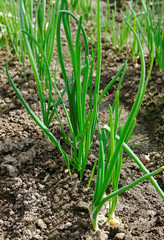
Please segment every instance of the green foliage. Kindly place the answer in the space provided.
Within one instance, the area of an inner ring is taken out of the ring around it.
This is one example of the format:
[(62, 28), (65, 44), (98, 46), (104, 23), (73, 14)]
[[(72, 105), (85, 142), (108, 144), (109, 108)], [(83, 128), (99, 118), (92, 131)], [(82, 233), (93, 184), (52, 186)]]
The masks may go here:
[[(145, 64), (143, 52), (141, 43), (135, 31), (125, 19), (126, 23), (131, 29), (138, 43), (139, 47), (139, 51), (141, 58), (141, 75), (140, 82), (137, 95), (134, 103), (124, 126), (120, 126), (119, 136), (117, 135), (121, 110), (119, 110), (119, 89), (117, 91), (114, 102), (113, 107), (109, 106), (110, 119), (109, 120), (109, 125), (105, 125), (101, 131), (98, 119), (97, 118), (98, 125), (98, 129), (100, 141), (99, 156), (97, 172), (97, 176), (94, 195), (91, 207), (93, 228), (96, 230), (98, 229), (98, 214), (102, 207), (105, 202), (109, 200), (109, 207), (107, 224), (111, 218), (114, 214), (117, 203), (117, 196), (121, 193), (134, 186), (141, 181), (147, 178), (149, 178), (151, 182), (164, 200), (164, 194), (153, 177), (150, 178), (152, 175), (164, 170), (164, 167), (151, 174), (149, 172), (142, 163), (128, 146), (127, 143), (133, 132), (135, 125), (138, 112), (141, 105), (153, 64), (153, 55), (148, 75), (145, 82)], [(146, 175), (143, 177), (129, 184), (118, 190), (118, 186), (120, 174), (124, 159), (122, 158), (124, 149), (129, 155)], [(108, 186), (110, 186), (110, 190), (111, 194), (104, 198), (102, 198)], [(113, 114), (115, 114), (115, 119), (114, 121)]]
[(9, 50), (8, 45), (9, 45), (8, 40), (9, 38), (9, 40), (18, 60), (21, 61), (21, 50), (20, 46), (21, 38), (18, 33), (19, 29), (20, 29), (19, 10), (19, 6), (17, 1), (11, 0), (8, 1), (6, 0), (5, 1), (1, 0), (0, 3), (0, 7), (3, 19), (3, 24), (5, 25), (8, 38), (7, 38), (5, 34), (5, 40), (7, 47), (8, 51)]
[(70, 3), (70, 5), (75, 12), (75, 10), (77, 11), (81, 13), (82, 13), (84, 19), (87, 21), (89, 20), (89, 14), (91, 10), (91, 5), (92, 1), (90, 0), (81, 0), (79, 1), (75, 0), (71, 0)]
[[(152, 45), (156, 46), (155, 47), (155, 59), (156, 63), (163, 72), (164, 70), (164, 0), (161, 1), (161, 2), (158, 0), (154, 1), (154, 0), (151, 2), (142, 0), (142, 3), (144, 8), (146, 19), (146, 28), (147, 38), (148, 44), (147, 42), (149, 53), (150, 59), (153, 49)], [(158, 17), (156, 20), (156, 12)]]
[[(147, 49), (149, 53), (149, 57), (151, 60), (153, 51), (155, 46), (155, 62), (163, 72), (164, 70), (164, 0), (160, 2), (159, 0), (147, 1), (143, 0), (141, 1), (142, 5), (140, 10), (136, 10), (138, 5), (138, 0), (134, 1), (131, 0), (125, 10), (124, 14), (127, 20), (132, 24), (134, 29), (137, 33), (143, 46), (146, 44)], [(129, 39), (130, 43), (133, 61), (139, 54), (139, 47), (138, 43), (134, 37), (132, 36), (130, 31), (126, 23), (123, 18), (121, 23), (117, 23), (116, 20), (117, 6), (115, 0), (114, 10), (113, 8), (112, 12), (110, 6), (107, 0), (107, 11), (104, 23), (104, 29), (106, 33), (109, 27), (112, 42), (114, 47), (119, 49), (119, 51), (123, 51), (124, 47), (127, 43)]]
[[(101, 35), (100, 14), (98, 16), (97, 24), (98, 28), (97, 47), (97, 68), (95, 85), (95, 89), (93, 93), (92, 79), (93, 67), (96, 51), (93, 51), (92, 57), (89, 61), (89, 52), (88, 43), (85, 31), (82, 25), (82, 18), (78, 19), (72, 13), (68, 11), (68, 6), (67, 1), (62, 0), (60, 9), (57, 22), (57, 14), (52, 16), (56, 16), (52, 22), (48, 20), (52, 19), (50, 13), (47, 22), (39, 19), (45, 19), (45, 12), (46, 8), (43, 1), (38, 3), (34, 22), (33, 0), (29, 5), (25, 5), (23, 0), (20, 0), (20, 15), (23, 38), (25, 44), (25, 48), (33, 71), (40, 101), (43, 119), (43, 123), (39, 120), (27, 104), (12, 81), (7, 70), (7, 73), (11, 84), (16, 92), (22, 103), (38, 125), (39, 125), (49, 139), (50, 138), (59, 149), (64, 156), (67, 166), (71, 165), (80, 172), (80, 178), (82, 179), (85, 169), (89, 151), (92, 141), (96, 125), (96, 113), (101, 100), (110, 87), (120, 75), (126, 66), (124, 64), (118, 73), (107, 86), (99, 97), (100, 72), (101, 68)], [(50, 67), (51, 61), (54, 42), (55, 29), (57, 29), (57, 46), (59, 61), (64, 79), (65, 87), (61, 96), (55, 83), (52, 84), (52, 77), (50, 71)], [(53, 118), (55, 113), (60, 125), (64, 138), (70, 146), (71, 158), (66, 154), (52, 134), (48, 130), (50, 124)], [(72, 63), (72, 76), (68, 79), (64, 64), (60, 33), (62, 19), (70, 52)], [(61, 102), (65, 114), (71, 135), (71, 139), (69, 139), (64, 130), (58, 112), (58, 107)], [(74, 48), (69, 19), (71, 16), (75, 22), (76, 21), (78, 25)], [(67, 92), (69, 105), (69, 115), (62, 98), (65, 92)], [(84, 59), (82, 59), (81, 44), (80, 36), (82, 32), (85, 48)], [(59, 1), (56, 1), (55, 5), (51, 7), (52, 14), (58, 12)], [(90, 98), (89, 102), (90, 108), (88, 112), (86, 106), (86, 97), (88, 91)], [(54, 101), (52, 87), (54, 86), (57, 96)], [(48, 103), (46, 100), (46, 95), (48, 91)], [(99, 3), (97, 12), (100, 13), (99, 9)]]
[(1, 49), (6, 45), (8, 49), (8, 44), (6, 35), (7, 33), (6, 26), (5, 25), (1, 23), (1, 19), (0, 22), (0, 49)]
[[(20, 19), (23, 36), (24, 46), (25, 44), (25, 49), (24, 49), (27, 53), (34, 75), (38, 91), (42, 111), (43, 121), (46, 127), (48, 127), (53, 117), (55, 110), (50, 113), (50, 110), (52, 102), (52, 83), (50, 73), (48, 69), (50, 66), (52, 58), (54, 48), (56, 27), (59, 7), (59, 0), (57, 0), (55, 4), (49, 5), (46, 17), (46, 1), (38, 1), (37, 6), (34, 8), (34, 3), (32, 0), (27, 4), (22, 0), (20, 0)], [(48, 103), (46, 103), (45, 95), (48, 90)], [(35, 8), (35, 16), (34, 14), (34, 10)]]

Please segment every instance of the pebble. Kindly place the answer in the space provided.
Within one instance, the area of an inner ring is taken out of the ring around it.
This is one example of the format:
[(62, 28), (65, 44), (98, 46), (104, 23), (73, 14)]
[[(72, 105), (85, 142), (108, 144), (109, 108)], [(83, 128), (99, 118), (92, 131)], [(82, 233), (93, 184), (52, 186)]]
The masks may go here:
[(19, 193), (16, 198), (18, 200), (22, 198), (22, 195)]
[(61, 195), (62, 195), (63, 190), (61, 188), (57, 188), (59, 189), (56, 189), (56, 194)]
[(34, 198), (36, 197), (37, 198), (41, 197), (40, 196), (40, 194), (36, 192), (36, 193), (33, 194), (35, 195)]
[(155, 160), (159, 159), (161, 157), (160, 153), (156, 152), (154, 153), (155, 159)]
[(68, 222), (64, 225), (68, 228), (72, 226), (72, 223)]
[(38, 240), (43, 240), (43, 238), (38, 234), (34, 233), (33, 235), (33, 239)]
[(4, 99), (6, 103), (10, 103), (11, 101), (11, 99), (7, 98)]
[(95, 160), (96, 159), (95, 155), (91, 153), (88, 157), (89, 160)]
[(51, 219), (49, 215), (49, 218), (44, 218), (45, 223), (49, 223), (48, 224), (52, 221), (49, 219)]
[(70, 170), (66, 169), (65, 168), (64, 173), (69, 173), (69, 171)]
[(11, 215), (14, 215), (16, 213), (12, 210), (11, 209), (9, 214)]
[(144, 165), (145, 165), (150, 162), (150, 160), (149, 155), (147, 155), (141, 154), (140, 157), (140, 159)]
[(63, 230), (67, 227), (64, 226), (67, 226), (63, 224), (60, 226), (56, 228), (59, 230)]
[(101, 141), (97, 140), (96, 139), (95, 146), (99, 147), (100, 146), (100, 142)]
[(18, 187), (22, 186), (22, 179), (18, 177), (17, 177), (15, 178), (14, 179), (16, 188), (17, 187)]
[(14, 177), (17, 175), (17, 171), (16, 168), (9, 164), (5, 165), (5, 166), (9, 174), (9, 176)]
[(23, 232), (24, 235), (29, 236), (29, 238), (32, 238), (32, 234), (30, 230), (29, 229), (25, 229)]
[(0, 220), (0, 225), (2, 225), (4, 221), (1, 219)]
[(117, 240), (121, 240), (125, 239), (125, 233), (118, 233), (115, 235), (115, 239)]
[(38, 186), (39, 190), (43, 190), (45, 187), (45, 185), (43, 185), (39, 183), (38, 182)]
[(42, 229), (46, 229), (47, 227), (47, 226), (43, 220), (42, 219), (38, 219), (37, 221), (37, 225)]

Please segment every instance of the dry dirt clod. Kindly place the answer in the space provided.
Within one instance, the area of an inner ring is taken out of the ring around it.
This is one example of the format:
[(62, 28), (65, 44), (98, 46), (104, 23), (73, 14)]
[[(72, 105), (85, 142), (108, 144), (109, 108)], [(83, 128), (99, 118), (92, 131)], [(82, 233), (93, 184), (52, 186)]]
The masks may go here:
[(108, 238), (108, 234), (107, 234), (104, 232), (100, 230), (99, 229), (96, 233), (96, 237), (95, 235), (94, 240), (107, 240)]
[(87, 203), (83, 201), (80, 201), (77, 206), (80, 210), (85, 212), (89, 212), (89, 207)]
[(3, 171), (7, 171), (9, 176), (12, 177), (16, 177), (17, 175), (17, 169), (13, 166), (9, 164), (1, 164), (1, 166), (0, 166)]

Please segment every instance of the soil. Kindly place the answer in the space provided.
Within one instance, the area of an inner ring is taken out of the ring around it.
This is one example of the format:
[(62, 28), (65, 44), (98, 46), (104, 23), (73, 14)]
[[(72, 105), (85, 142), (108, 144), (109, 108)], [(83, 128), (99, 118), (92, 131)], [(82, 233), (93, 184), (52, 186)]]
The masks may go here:
[[(11, 52), (10, 57), (5, 48), (0, 50), (0, 122), (0, 227), (0, 240), (24, 240), (28, 239), (69, 240), (80, 239), (91, 240), (120, 239), (131, 240), (159, 240), (164, 239), (164, 202), (148, 180), (141, 183), (118, 197), (118, 203), (115, 215), (121, 220), (121, 224), (117, 227), (104, 226), (101, 221), (98, 232), (93, 232), (89, 208), (92, 200), (96, 176), (94, 176), (90, 188), (87, 187), (93, 164), (98, 155), (99, 143), (97, 135), (95, 135), (88, 160), (86, 171), (83, 181), (79, 180), (78, 174), (73, 170), (71, 179), (60, 153), (53, 144), (46, 141), (41, 130), (30, 117), (22, 106), (6, 77), (5, 64), (7, 57), (9, 57), (9, 72), (25, 99), (41, 119), (41, 113), (34, 78), (31, 69), (27, 66), (26, 71), (27, 81), (25, 81), (22, 66)], [(164, 73), (159, 71), (158, 67), (154, 66), (141, 109), (139, 113), (135, 131), (129, 143), (131, 147), (144, 163), (151, 172), (164, 164), (164, 151), (163, 147), (164, 139)], [(128, 65), (120, 93), (120, 100), (124, 108), (122, 120), (124, 122), (133, 103), (137, 92), (140, 75), (140, 63), (132, 60), (129, 49), (125, 49), (123, 53), (114, 50), (108, 41), (102, 45), (102, 66), (100, 92), (105, 87), (126, 60), (128, 60)], [(127, 156), (127, 158), (121, 171), (119, 188), (141, 176), (141, 172), (132, 160)], [(114, 84), (108, 92), (102, 102), (99, 115), (102, 124), (107, 123), (109, 118), (108, 104), (112, 103), (116, 88)], [(55, 118), (50, 127), (50, 129), (57, 139), (63, 142), (59, 124)], [(155, 178), (164, 191), (164, 174), (159, 174)], [(58, 77), (62, 88), (61, 72)], [(66, 120), (63, 115), (63, 122)]]

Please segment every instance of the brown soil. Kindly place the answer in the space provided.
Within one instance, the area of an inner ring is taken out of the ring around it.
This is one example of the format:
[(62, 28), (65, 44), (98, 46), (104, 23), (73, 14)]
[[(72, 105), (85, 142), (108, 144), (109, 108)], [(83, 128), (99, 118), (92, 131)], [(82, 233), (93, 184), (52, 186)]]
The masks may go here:
[[(145, 181), (134, 188), (126, 192), (118, 197), (118, 203), (116, 214), (121, 220), (121, 225), (117, 228), (105, 227), (100, 223), (100, 231), (94, 232), (92, 228), (89, 207), (91, 203), (95, 181), (95, 175), (90, 188), (86, 188), (88, 183), (94, 161), (98, 154), (99, 140), (95, 135), (94, 143), (88, 158), (88, 163), (83, 181), (81, 182), (77, 173), (72, 170), (72, 179), (70, 177), (60, 153), (54, 145), (46, 142), (42, 132), (30, 117), (22, 106), (9, 83), (6, 76), (5, 69), (5, 63), (7, 56), (6, 49), (0, 50), (0, 83), (1, 87), (0, 94), (0, 170), (0, 211), (0, 240), (22, 240), (29, 239), (68, 240), (81, 239), (92, 240), (104, 239), (147, 240), (145, 239), (158, 240), (164, 239), (164, 205), (163, 201), (149, 181)], [(150, 161), (144, 163), (151, 172), (164, 164), (164, 151), (163, 147), (164, 139), (164, 73), (160, 72), (155, 65), (151, 77), (138, 118), (138, 122), (134, 133), (129, 144), (138, 156), (144, 161), (144, 155), (149, 155)], [(103, 45), (101, 82), (100, 92), (117, 72), (124, 60), (128, 60), (128, 64), (126, 73), (120, 93), (120, 99), (125, 109), (123, 114), (122, 121), (126, 119), (128, 112), (131, 107), (136, 94), (140, 77), (140, 64), (136, 65), (131, 59), (130, 53), (127, 49), (122, 53), (113, 50), (110, 44)], [(15, 83), (16, 83), (25, 99), (41, 118), (41, 113), (33, 75), (29, 67), (26, 69), (27, 81), (24, 80), (21, 64), (11, 55), (9, 59), (9, 71)], [(141, 176), (142, 174), (138, 168), (128, 156), (121, 172), (119, 187), (121, 187)], [(108, 122), (109, 117), (108, 108), (109, 103), (112, 103), (116, 87), (115, 84), (108, 92), (100, 106), (100, 118), (102, 123)], [(55, 134), (56, 138), (62, 142), (62, 138), (60, 128), (56, 118), (50, 126), (51, 131)], [(164, 190), (164, 175), (160, 174), (155, 178)]]

